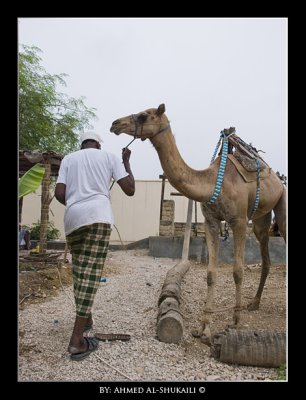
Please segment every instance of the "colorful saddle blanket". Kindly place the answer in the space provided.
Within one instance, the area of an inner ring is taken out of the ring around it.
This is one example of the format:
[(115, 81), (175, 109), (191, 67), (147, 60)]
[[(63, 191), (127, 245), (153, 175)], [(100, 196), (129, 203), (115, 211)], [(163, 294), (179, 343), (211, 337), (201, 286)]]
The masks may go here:
[[(255, 171), (251, 171), (247, 170), (241, 162), (232, 154), (228, 154), (228, 158), (235, 166), (237, 170), (242, 177), (245, 181), (246, 182), (252, 182), (257, 180), (257, 168)], [(266, 165), (260, 172), (260, 180), (262, 180), (268, 177), (271, 173), (271, 168), (266, 164), (264, 165)]]

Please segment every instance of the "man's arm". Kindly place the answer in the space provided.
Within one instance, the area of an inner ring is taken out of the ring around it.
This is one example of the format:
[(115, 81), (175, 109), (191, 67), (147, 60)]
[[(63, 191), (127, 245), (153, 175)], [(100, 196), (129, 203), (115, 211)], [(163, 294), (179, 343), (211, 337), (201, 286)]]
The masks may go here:
[(61, 204), (66, 205), (65, 195), (66, 189), (66, 185), (62, 183), (57, 183), (56, 185), (55, 192), (55, 196), (56, 198)]
[(124, 148), (122, 151), (122, 158), (124, 166), (126, 171), (129, 175), (117, 181), (117, 182), (125, 194), (129, 196), (133, 196), (135, 192), (135, 181), (131, 170), (129, 161), (131, 152), (128, 148)]

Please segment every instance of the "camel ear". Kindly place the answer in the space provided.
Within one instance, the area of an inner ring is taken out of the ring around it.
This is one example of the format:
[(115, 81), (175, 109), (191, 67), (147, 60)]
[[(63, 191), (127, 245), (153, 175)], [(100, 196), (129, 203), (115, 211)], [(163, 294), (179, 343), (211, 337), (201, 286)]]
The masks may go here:
[(157, 110), (157, 115), (160, 116), (165, 112), (165, 104), (161, 103), (163, 104), (160, 104)]

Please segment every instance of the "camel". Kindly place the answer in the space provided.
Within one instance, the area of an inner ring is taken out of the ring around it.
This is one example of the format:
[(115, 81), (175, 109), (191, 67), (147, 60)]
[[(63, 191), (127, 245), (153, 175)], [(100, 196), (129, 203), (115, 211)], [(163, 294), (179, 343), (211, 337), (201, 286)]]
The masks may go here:
[(273, 209), (281, 234), (285, 240), (286, 228), (286, 193), (283, 184), (272, 169), (267, 177), (260, 181), (260, 198), (258, 207), (253, 216), (252, 215), (256, 193), (257, 185), (256, 180), (247, 183), (238, 172), (234, 164), (227, 159), (220, 195), (214, 204), (207, 204), (213, 196), (220, 163), (220, 155), (205, 170), (194, 170), (185, 163), (178, 151), (168, 118), (165, 114), (165, 105), (161, 104), (156, 108), (152, 108), (115, 120), (109, 130), (117, 135), (123, 133), (133, 136), (142, 140), (149, 139), (157, 151), (163, 170), (172, 186), (178, 191), (188, 198), (200, 202), (202, 212), (205, 218), (205, 226), (207, 245), (209, 257), (207, 268), (207, 293), (203, 319), (200, 324), (199, 328), (193, 330), (192, 334), (206, 344), (211, 346), (211, 328), (216, 279), (216, 269), (218, 260), (219, 240), (218, 236), (220, 221), (225, 220), (229, 225), (233, 232), (235, 259), (233, 269), (233, 276), (235, 284), (235, 304), (233, 314), (233, 327), (239, 327), (241, 322), (242, 300), (242, 287), (244, 263), (244, 252), (247, 223), (252, 217), (254, 234), (260, 244), (262, 262), (260, 280), (257, 292), (252, 300), (247, 306), (248, 310), (258, 310), (261, 297), (270, 266), (270, 260), (268, 247), (271, 213)]

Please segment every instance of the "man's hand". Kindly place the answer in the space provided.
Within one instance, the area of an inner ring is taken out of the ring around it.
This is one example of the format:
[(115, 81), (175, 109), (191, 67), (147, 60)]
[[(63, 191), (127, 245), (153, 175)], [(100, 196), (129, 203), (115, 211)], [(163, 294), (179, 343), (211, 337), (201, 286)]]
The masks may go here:
[(131, 152), (128, 148), (123, 148), (122, 151), (122, 158), (124, 165), (127, 161), (128, 163), (130, 158)]
[(133, 196), (135, 192), (135, 181), (130, 167), (129, 160), (131, 153), (131, 151), (127, 148), (123, 148), (122, 151), (122, 158), (124, 166), (126, 171), (129, 175), (117, 181), (117, 182), (121, 188), (124, 192), (126, 194), (129, 196)]

